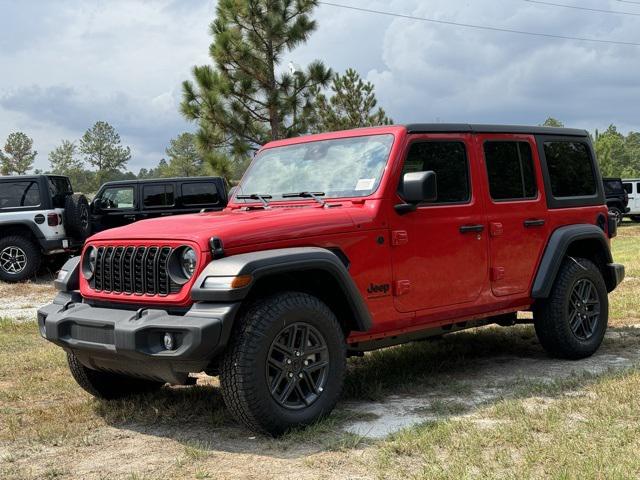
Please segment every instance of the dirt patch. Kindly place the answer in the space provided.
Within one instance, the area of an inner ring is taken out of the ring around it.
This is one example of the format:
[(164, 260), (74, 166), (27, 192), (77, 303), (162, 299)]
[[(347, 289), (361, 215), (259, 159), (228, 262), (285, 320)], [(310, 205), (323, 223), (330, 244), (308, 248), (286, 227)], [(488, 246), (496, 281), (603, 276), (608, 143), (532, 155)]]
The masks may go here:
[(455, 396), (436, 390), (424, 395), (390, 396), (381, 402), (354, 402), (347, 404), (347, 408), (369, 414), (371, 418), (349, 422), (343, 426), (345, 431), (366, 437), (380, 439), (403, 428), (429, 421), (467, 416), (476, 408), (508, 397), (521, 396), (570, 379), (588, 379), (610, 371), (619, 370), (640, 364), (640, 350), (636, 347), (640, 337), (640, 329), (631, 327), (608, 332), (602, 348), (592, 357), (578, 361), (557, 360), (542, 355), (533, 357), (501, 356), (476, 361), (473, 376), (455, 376), (453, 381), (463, 382), (464, 388)]
[(19, 321), (31, 321), (36, 319), (37, 309), (43, 305), (50, 302), (55, 295), (55, 289), (53, 285), (53, 274), (38, 276), (35, 280), (15, 284), (0, 282), (0, 297), (2, 300), (2, 309), (0, 312), (0, 317), (7, 318)]

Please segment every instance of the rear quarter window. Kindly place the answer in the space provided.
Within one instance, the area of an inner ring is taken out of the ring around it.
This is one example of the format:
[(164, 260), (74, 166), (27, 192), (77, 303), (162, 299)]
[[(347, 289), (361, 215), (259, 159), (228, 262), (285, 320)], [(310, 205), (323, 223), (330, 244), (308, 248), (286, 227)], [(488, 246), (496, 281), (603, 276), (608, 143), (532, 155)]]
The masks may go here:
[(543, 146), (547, 167), (552, 196), (558, 199), (576, 197), (595, 196), (597, 192), (597, 185), (593, 162), (590, 150), (586, 143), (578, 141), (571, 141), (560, 140), (556, 141), (545, 141)]
[(181, 185), (182, 204), (186, 206), (192, 206), (216, 204), (220, 203), (220, 196), (215, 184), (211, 183), (197, 182), (199, 183), (185, 183)]
[(0, 183), (0, 209), (31, 207), (36, 207), (41, 205), (40, 187), (36, 181), (18, 181), (16, 182), (6, 182)]

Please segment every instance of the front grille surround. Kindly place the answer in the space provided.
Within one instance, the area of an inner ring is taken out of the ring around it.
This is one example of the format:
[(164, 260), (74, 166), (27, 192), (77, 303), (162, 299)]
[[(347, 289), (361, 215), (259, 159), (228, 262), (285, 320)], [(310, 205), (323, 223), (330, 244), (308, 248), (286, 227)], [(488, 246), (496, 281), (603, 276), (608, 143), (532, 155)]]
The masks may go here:
[(98, 246), (95, 272), (89, 283), (90, 288), (97, 292), (120, 294), (161, 296), (162, 297), (180, 292), (182, 285), (178, 284), (171, 279), (168, 270), (169, 258), (176, 248), (165, 245), (154, 245), (150, 246)]

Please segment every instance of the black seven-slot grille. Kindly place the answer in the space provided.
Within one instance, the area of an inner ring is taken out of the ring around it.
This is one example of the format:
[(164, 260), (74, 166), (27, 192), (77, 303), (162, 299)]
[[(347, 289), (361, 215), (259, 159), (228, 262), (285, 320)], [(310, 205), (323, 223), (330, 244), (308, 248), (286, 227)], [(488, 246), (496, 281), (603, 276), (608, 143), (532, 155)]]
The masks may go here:
[(95, 271), (90, 283), (91, 288), (97, 291), (134, 294), (166, 295), (179, 292), (181, 286), (171, 280), (168, 274), (168, 261), (173, 249), (167, 246), (159, 247), (107, 246), (98, 248)]

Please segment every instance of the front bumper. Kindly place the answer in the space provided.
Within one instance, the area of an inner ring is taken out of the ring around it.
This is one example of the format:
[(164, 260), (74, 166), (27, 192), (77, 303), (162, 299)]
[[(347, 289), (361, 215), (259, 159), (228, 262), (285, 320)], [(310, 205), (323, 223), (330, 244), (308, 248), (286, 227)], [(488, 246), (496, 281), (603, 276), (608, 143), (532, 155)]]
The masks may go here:
[[(164, 310), (150, 309), (136, 311), (113, 308), (100, 308), (84, 303), (77, 293), (60, 292), (52, 304), (46, 305), (38, 310), (38, 322), (41, 335), (46, 339), (74, 353), (83, 365), (89, 368), (109, 371), (176, 384), (184, 383), (189, 373), (203, 371), (224, 346), (230, 325), (238, 308), (239, 303), (219, 304), (200, 302), (195, 304), (183, 315), (173, 315)], [(171, 350), (165, 349), (163, 339), (166, 332), (173, 336), (175, 347)]]

